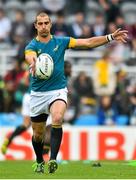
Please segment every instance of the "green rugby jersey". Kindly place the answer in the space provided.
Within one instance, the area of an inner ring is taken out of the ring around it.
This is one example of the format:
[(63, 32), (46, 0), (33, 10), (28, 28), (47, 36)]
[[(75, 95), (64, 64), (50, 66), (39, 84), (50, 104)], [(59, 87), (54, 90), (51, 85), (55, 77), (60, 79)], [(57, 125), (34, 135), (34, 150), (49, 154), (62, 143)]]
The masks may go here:
[(34, 52), (37, 54), (37, 58), (40, 54), (45, 53), (49, 54), (52, 58), (54, 62), (54, 69), (52, 74), (50, 78), (47, 80), (40, 79), (34, 76), (35, 77), (31, 77), (31, 90), (39, 92), (54, 90), (61, 89), (66, 87), (67, 83), (64, 73), (64, 58), (65, 50), (73, 46), (74, 42), (75, 39), (68, 37), (60, 37), (52, 36), (52, 37), (49, 42), (45, 43), (39, 41), (35, 38), (27, 45), (25, 49), (25, 53)]

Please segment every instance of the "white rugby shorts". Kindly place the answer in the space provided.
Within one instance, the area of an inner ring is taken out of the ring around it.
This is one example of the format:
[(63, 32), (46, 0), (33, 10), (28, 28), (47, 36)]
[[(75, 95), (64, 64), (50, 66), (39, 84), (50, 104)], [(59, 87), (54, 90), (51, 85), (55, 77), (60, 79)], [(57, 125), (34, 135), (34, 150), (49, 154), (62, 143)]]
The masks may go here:
[[(25, 93), (23, 97), (22, 104), (22, 115), (25, 116), (30, 116), (30, 93)], [(52, 121), (51, 116), (48, 116), (46, 123), (46, 125), (48, 125), (52, 123)]]
[(68, 91), (67, 88), (62, 89), (43, 92), (39, 92), (31, 91), (30, 98), (30, 116), (33, 117), (37, 116), (44, 113), (47, 114), (49, 114), (49, 108), (52, 103), (58, 99), (62, 100), (67, 103), (67, 95)]
[(30, 116), (30, 93), (25, 93), (23, 97), (22, 104), (22, 115), (25, 116)]

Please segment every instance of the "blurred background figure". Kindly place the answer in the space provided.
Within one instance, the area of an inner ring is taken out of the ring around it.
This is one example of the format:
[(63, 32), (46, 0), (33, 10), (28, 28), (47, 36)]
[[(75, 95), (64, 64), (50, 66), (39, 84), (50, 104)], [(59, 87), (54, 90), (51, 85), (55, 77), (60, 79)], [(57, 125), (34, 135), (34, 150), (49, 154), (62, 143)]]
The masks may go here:
[(12, 24), (12, 29), (10, 33), (11, 41), (13, 44), (14, 45), (19, 45), (23, 43), (21, 42), (25, 42), (28, 38), (28, 28), (27, 24), (25, 20), (25, 12), (22, 10), (16, 10), (15, 17), (15, 19), (13, 23)]
[(116, 119), (118, 115), (118, 112), (116, 107), (114, 103), (113, 104), (112, 96), (108, 95), (103, 95), (105, 96), (101, 96), (99, 99), (99, 105), (97, 111), (98, 120), (100, 125), (115, 125), (116, 123)]
[(65, 18), (63, 12), (59, 12), (57, 15), (57, 19), (56, 20), (54, 24), (53, 22), (52, 29), (52, 34), (56, 35), (57, 36), (71, 36), (72, 34), (72, 32), (70, 32), (71, 30), (69, 26), (65, 24)]
[(18, 94), (18, 90), (21, 79), (22, 79), (25, 72), (24, 70), (17, 60), (14, 60), (14, 65), (12, 70), (8, 71), (4, 77), (4, 82), (5, 86), (4, 91), (4, 97), (5, 101), (4, 112), (14, 112), (18, 109), (19, 109), (21, 105), (22, 95), (23, 94)]
[(116, 83), (117, 83), (116, 79), (116, 75), (114, 66), (112, 62), (111, 63), (110, 53), (109, 51), (105, 51), (104, 55), (103, 55), (102, 59), (96, 61), (95, 65), (94, 63), (93, 76), (93, 81), (95, 92), (97, 96), (102, 96), (106, 94), (107, 95), (113, 95), (115, 93)]
[(129, 109), (130, 121), (130, 125), (136, 125), (136, 85), (135, 83), (130, 93), (129, 94), (129, 98), (130, 102)]
[(119, 115), (125, 115), (129, 116), (129, 95), (127, 91), (127, 89), (129, 85), (129, 83), (130, 83), (128, 78), (127, 75), (126, 71), (122, 69), (119, 69), (116, 73), (117, 80), (117, 84), (114, 96), (114, 100), (117, 108), (118, 110)]
[(82, 36), (83, 32), (83, 26), (85, 23), (85, 17), (83, 13), (81, 12), (77, 12), (75, 15), (75, 20), (72, 25), (72, 29), (74, 34), (74, 37), (78, 38), (78, 37)]
[(97, 14), (96, 19), (95, 17), (95, 22), (92, 27), (93, 27), (93, 32), (94, 36), (101, 36), (105, 34), (105, 29), (106, 27), (104, 18), (103, 14)]
[(107, 23), (114, 22), (115, 22), (116, 17), (120, 15), (121, 15), (120, 4), (119, 5), (120, 1), (121, 0), (113, 0), (109, 1), (103, 0), (99, 0), (99, 1), (105, 12), (106, 18)]
[(73, 85), (74, 95), (73, 100), (75, 101), (74, 103), (76, 106), (76, 110), (77, 116), (80, 116), (82, 114), (87, 114), (94, 113), (95, 111), (95, 96), (92, 80), (89, 76), (88, 77), (85, 71), (81, 71), (78, 76), (77, 76), (75, 80), (73, 80)]
[(10, 20), (6, 15), (4, 11), (4, 9), (0, 8), (0, 42), (9, 42), (9, 37), (11, 36), (9, 36), (11, 29), (11, 21)]
[(82, 28), (82, 33), (80, 37), (81, 38), (88, 38), (93, 36), (93, 30), (92, 30), (90, 25), (88, 24), (84, 24)]

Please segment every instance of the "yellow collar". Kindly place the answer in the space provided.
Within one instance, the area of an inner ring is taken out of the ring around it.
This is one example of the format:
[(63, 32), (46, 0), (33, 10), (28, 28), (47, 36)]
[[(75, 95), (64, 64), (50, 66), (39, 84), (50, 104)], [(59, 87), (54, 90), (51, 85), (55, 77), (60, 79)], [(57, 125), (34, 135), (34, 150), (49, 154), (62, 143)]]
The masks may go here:
[[(36, 40), (39, 41), (40, 41), (37, 35)], [(51, 39), (53, 38), (53, 35), (50, 35)]]

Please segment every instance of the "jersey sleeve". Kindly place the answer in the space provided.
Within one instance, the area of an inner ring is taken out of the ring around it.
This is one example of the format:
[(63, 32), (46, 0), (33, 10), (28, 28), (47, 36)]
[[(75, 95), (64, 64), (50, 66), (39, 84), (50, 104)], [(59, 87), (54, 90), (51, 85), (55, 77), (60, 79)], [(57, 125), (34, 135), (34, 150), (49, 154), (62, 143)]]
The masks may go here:
[(71, 37), (68, 45), (68, 48), (74, 48), (76, 45), (76, 39)]
[(71, 37), (64, 37), (62, 38), (63, 42), (63, 47), (65, 47), (65, 49), (72, 48), (74, 48), (76, 44), (76, 39), (75, 39)]
[(28, 54), (37, 54), (36, 51), (36, 46), (34, 42), (32, 40), (25, 48), (25, 55)]

